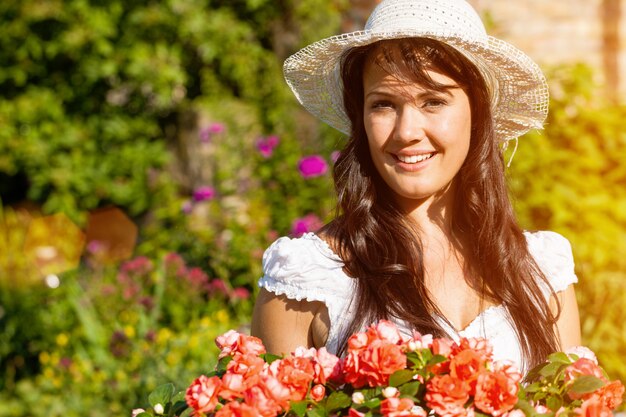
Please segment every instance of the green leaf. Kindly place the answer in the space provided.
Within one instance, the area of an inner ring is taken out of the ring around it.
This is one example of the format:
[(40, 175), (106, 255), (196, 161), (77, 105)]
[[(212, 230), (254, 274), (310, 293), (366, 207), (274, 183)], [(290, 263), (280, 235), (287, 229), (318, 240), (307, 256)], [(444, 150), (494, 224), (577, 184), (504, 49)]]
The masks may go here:
[(429, 365), (433, 365), (438, 364), (444, 362), (448, 360), (445, 356), (441, 355), (434, 355), (428, 362)]
[(265, 353), (266, 354), (261, 354), (260, 356), (266, 363), (270, 364), (276, 360), (280, 359), (283, 357), (275, 354)]
[(389, 379), (389, 386), (393, 387), (397, 387), (407, 382), (412, 380), (414, 373), (413, 371), (405, 369), (394, 372)]
[(381, 400), (378, 398), (373, 398), (369, 400), (364, 402), (362, 405), (370, 409), (374, 409), (380, 406)]
[(326, 410), (329, 412), (345, 408), (352, 404), (351, 398), (345, 393), (340, 391), (336, 391), (331, 394), (328, 398), (326, 402)]
[(557, 352), (552, 354), (551, 353), (548, 358), (550, 362), (554, 362), (564, 364), (571, 364), (572, 360), (568, 357), (568, 355), (563, 352)]
[(139, 414), (135, 417), (153, 417), (152, 415), (146, 412), (143, 412)]
[(304, 400), (302, 401), (297, 401), (291, 402), (291, 411), (293, 411), (297, 416), (302, 417), (306, 414), (307, 407), (308, 403), (308, 401)]
[(561, 407), (563, 403), (562, 398), (559, 396), (552, 396), (547, 398), (546, 403), (547, 407), (551, 410), (555, 412), (559, 410)]
[(190, 417), (192, 414), (193, 410), (190, 406), (190, 408), (188, 408), (180, 414), (179, 413), (179, 417)]
[(175, 386), (171, 383), (166, 383), (156, 388), (153, 392), (149, 394), (148, 400), (151, 406), (154, 407), (158, 404), (160, 404), (164, 407), (170, 402), (173, 395), (175, 391)]
[(221, 358), (216, 366), (216, 370), (218, 374), (226, 372), (228, 363), (234, 358), (231, 356), (227, 356), (222, 358)]
[(594, 376), (588, 375), (584, 375), (575, 379), (569, 391), (578, 394), (584, 394), (592, 392), (604, 386), (604, 382), (600, 379)]
[(308, 410), (306, 414), (307, 416), (308, 417), (326, 417), (329, 415), (328, 414), (325, 409), (324, 409), (320, 407), (315, 407), (315, 408)]
[(408, 396), (416, 396), (417, 393), (421, 385), (421, 383), (420, 382), (416, 380), (405, 384), (398, 388), (401, 395)]
[(543, 367), (540, 371), (540, 375), (546, 377), (555, 375), (558, 372), (559, 368), (563, 366), (563, 364), (561, 363), (556, 362), (552, 363), (549, 363)]

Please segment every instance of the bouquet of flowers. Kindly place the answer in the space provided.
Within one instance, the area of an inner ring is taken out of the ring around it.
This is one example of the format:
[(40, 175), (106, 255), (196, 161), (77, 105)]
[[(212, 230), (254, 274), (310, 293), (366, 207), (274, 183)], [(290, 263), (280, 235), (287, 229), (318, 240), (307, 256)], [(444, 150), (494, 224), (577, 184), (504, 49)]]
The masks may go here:
[(133, 410), (133, 417), (170, 416), (258, 417), (283, 416), (313, 417), (334, 416), (364, 417), (489, 416), (519, 417), (530, 416), (611, 416), (614, 409), (621, 404), (624, 388), (620, 381), (610, 381), (589, 349), (583, 348), (552, 354), (545, 363), (531, 371), (524, 384), (519, 370), (509, 363), (494, 361), (490, 344), (484, 339), (463, 338), (457, 343), (447, 339), (414, 333), (410, 338), (403, 337), (395, 326), (387, 321), (382, 321), (349, 338), (346, 356), (341, 359), (323, 349), (298, 348), (289, 356), (279, 357), (267, 353), (260, 339), (231, 330), (215, 340), (221, 352), (215, 371), (197, 378), (186, 391), (176, 394), (172, 384), (163, 385), (150, 395), (151, 410)]

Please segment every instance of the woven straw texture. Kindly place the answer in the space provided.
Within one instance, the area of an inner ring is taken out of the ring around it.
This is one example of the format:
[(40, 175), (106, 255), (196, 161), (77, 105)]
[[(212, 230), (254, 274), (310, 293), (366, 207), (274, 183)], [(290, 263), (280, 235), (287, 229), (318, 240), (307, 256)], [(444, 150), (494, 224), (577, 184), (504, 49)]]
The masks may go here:
[(541, 129), (548, 112), (548, 90), (545, 78), (539, 67), (525, 54), (510, 44), (487, 35), (481, 19), (470, 5), (464, 0), (384, 0), (375, 9), (368, 20), (364, 30), (335, 36), (321, 40), (304, 48), (287, 59), (284, 64), (285, 79), (299, 101), (307, 110), (343, 133), (350, 134), (350, 122), (344, 111), (342, 95), (342, 84), (339, 73), (341, 57), (350, 48), (371, 44), (380, 40), (413, 37), (426, 37), (444, 42), (457, 49), (476, 65), (482, 74), (490, 90), (492, 112), (494, 116), (496, 136), (502, 142), (517, 138), (531, 129)]

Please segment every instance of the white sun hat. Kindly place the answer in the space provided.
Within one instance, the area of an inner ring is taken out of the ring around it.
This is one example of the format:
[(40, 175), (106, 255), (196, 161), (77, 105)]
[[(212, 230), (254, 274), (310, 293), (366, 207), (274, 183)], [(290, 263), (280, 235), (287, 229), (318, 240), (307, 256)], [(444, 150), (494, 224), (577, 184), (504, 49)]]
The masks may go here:
[(344, 110), (342, 84), (340, 73), (341, 57), (351, 48), (371, 44), (380, 40), (417, 37), (431, 38), (452, 46), (466, 57), (479, 69), (490, 91), (492, 113), (494, 118), (496, 138), (503, 143), (517, 138), (531, 129), (541, 129), (548, 112), (548, 90), (545, 77), (536, 63), (520, 50), (508, 43), (488, 35), (480, 18), (474, 9), (465, 0), (383, 0), (370, 15), (364, 30), (330, 37), (311, 44), (288, 58), (283, 67), (285, 79), (299, 101), (309, 112), (345, 134), (350, 134), (350, 121)]

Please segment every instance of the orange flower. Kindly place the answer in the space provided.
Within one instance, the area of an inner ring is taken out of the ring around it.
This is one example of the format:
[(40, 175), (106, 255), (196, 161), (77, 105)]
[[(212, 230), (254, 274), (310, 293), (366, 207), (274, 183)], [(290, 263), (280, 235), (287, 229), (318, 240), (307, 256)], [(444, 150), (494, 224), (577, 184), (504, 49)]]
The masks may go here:
[(464, 381), (454, 378), (448, 374), (433, 377), (427, 384), (425, 398), (427, 406), (440, 415), (444, 416), (465, 416), (467, 412), (464, 407), (469, 398), (469, 385)]
[(620, 405), (621, 405), (625, 389), (624, 385), (619, 381), (616, 380), (609, 383), (600, 388), (595, 392), (594, 391), (593, 396), (598, 398), (605, 406), (612, 410), (616, 409)]
[(476, 381), (479, 374), (485, 370), (485, 360), (481, 353), (472, 349), (465, 349), (456, 354), (451, 360), (449, 365), (450, 369), (450, 375), (455, 378), (465, 381), (470, 385), (470, 396), (475, 392)]
[(218, 395), (222, 386), (222, 382), (219, 377), (215, 376), (209, 378), (203, 375), (194, 380), (193, 383), (187, 388), (185, 399), (188, 405), (194, 410), (192, 414), (197, 415), (210, 412), (214, 409), (218, 402)]
[(583, 417), (611, 417), (614, 415), (609, 408), (596, 398), (592, 398), (583, 402), (579, 408), (575, 409), (576, 416)]
[(226, 356), (232, 356), (238, 353), (246, 355), (249, 354), (254, 355), (258, 355), (266, 353), (265, 347), (259, 338), (242, 334), (230, 329), (229, 331), (219, 336), (215, 339), (215, 343), (221, 351), (219, 358), (222, 358)]
[(386, 386), (389, 380), (389, 376), (398, 370), (404, 369), (406, 365), (406, 356), (399, 345), (392, 344), (378, 339), (372, 342), (364, 348), (356, 351), (349, 351), (344, 364), (344, 371), (345, 381), (351, 384), (357, 389), (365, 385), (374, 386)]
[(475, 407), (488, 414), (497, 417), (502, 415), (513, 408), (517, 401), (517, 394), (519, 390), (519, 382), (522, 376), (517, 372), (510, 372), (510, 367), (504, 367), (493, 372), (484, 372), (479, 375), (476, 381), (476, 391), (474, 401)]
[(215, 415), (215, 417), (258, 417), (261, 415), (259, 411), (245, 403), (233, 401), (228, 403), (218, 411)]
[(313, 381), (315, 372), (312, 359), (307, 358), (289, 356), (281, 360), (274, 361), (270, 366), (269, 370), (271, 375), (275, 377), (285, 386), (290, 390), (290, 400), (297, 401), (304, 399), (309, 388), (310, 383)]
[(380, 407), (381, 413), (383, 417), (425, 417), (428, 415), (423, 408), (415, 406), (414, 402), (407, 398), (399, 398), (395, 397), (393, 398), (389, 398), (382, 401)]

